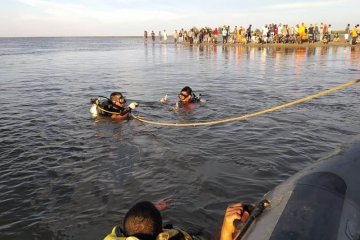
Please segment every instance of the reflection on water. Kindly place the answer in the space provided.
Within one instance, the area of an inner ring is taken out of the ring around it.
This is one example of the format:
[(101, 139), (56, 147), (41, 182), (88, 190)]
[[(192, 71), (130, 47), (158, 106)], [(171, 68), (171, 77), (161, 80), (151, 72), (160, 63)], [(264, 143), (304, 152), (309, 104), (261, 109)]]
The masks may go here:
[(360, 53), (359, 48), (352, 47), (350, 53), (350, 64), (353, 65), (360, 65)]
[[(136, 101), (141, 103), (136, 114), (161, 122), (201, 122), (235, 117), (283, 104), (339, 85), (360, 77), (360, 48), (331, 47), (305, 48), (222, 46), (192, 46), (143, 43), (142, 39), (132, 38), (2, 38), (0, 42), (0, 100), (2, 107), (0, 118), (0, 239), (101, 239), (117, 224), (121, 224), (122, 216), (133, 203), (140, 200), (154, 201), (167, 197), (173, 197), (177, 200), (164, 214), (164, 222), (171, 222), (176, 226), (216, 239), (227, 204), (238, 201), (255, 201), (266, 192), (294, 173), (335, 149), (360, 132), (358, 117), (360, 112), (359, 86), (355, 86), (297, 106), (244, 121), (208, 127), (173, 128), (159, 127), (132, 121), (118, 123), (105, 119), (92, 120), (89, 115), (89, 98), (99, 95), (108, 95), (114, 90), (124, 92), (129, 102)], [(159, 99), (168, 93), (171, 104), (175, 103), (178, 91), (187, 84), (207, 99), (207, 104), (187, 114), (177, 114), (159, 104)]]

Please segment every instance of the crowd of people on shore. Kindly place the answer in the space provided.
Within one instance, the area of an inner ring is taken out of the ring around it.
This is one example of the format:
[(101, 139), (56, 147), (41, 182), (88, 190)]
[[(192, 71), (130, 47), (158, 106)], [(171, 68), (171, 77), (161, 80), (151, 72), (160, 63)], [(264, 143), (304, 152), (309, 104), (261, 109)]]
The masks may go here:
[[(228, 26), (225, 25), (221, 27), (213, 29), (209, 27), (200, 28), (200, 29), (194, 27), (188, 30), (181, 29), (179, 30), (175, 30), (172, 36), (174, 43), (187, 43), (192, 44), (211, 43), (215, 44), (221, 42), (224, 44), (230, 43), (235, 44), (247, 44), (251, 43), (262, 44), (275, 43), (296, 44), (300, 44), (305, 42), (312, 43), (320, 42), (326, 44), (330, 42), (344, 42), (349, 43), (352, 45), (360, 44), (360, 25), (357, 24), (352, 27), (349, 23), (341, 33), (333, 31), (332, 25), (324, 23), (306, 25), (305, 23), (297, 24), (293, 26), (286, 24), (275, 24), (266, 24), (259, 29), (254, 29), (251, 24), (246, 28), (242, 26), (238, 27), (236, 26), (232, 29)], [(160, 30), (157, 36), (161, 43), (167, 43), (168, 37), (166, 30), (162, 32)], [(156, 36), (153, 30), (150, 35), (154, 43), (156, 40)], [(146, 42), (148, 38), (147, 31), (144, 31), (144, 38)]]

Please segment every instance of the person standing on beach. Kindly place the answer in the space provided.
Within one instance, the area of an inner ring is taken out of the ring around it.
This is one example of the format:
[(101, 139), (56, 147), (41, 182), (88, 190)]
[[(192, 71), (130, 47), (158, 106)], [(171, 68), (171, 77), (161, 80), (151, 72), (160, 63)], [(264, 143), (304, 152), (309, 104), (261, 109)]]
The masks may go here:
[(213, 33), (215, 39), (215, 43), (216, 41), (217, 43), (218, 33), (219, 35), (218, 28), (215, 28), (214, 32)]
[(274, 31), (273, 29), (274, 35), (274, 37), (277, 37), (279, 33), (279, 30), (277, 24), (274, 25)]
[(194, 40), (194, 34), (193, 29), (190, 29), (188, 33), (188, 37), (190, 44), (193, 44)]
[(268, 33), (269, 29), (267, 24), (265, 24), (262, 28), (262, 43), (267, 43), (268, 39)]
[(226, 43), (227, 43), (227, 36), (228, 32), (227, 34), (227, 29), (225, 25), (224, 25), (222, 29), (222, 32), (223, 44)]
[(165, 29), (164, 32), (164, 36), (163, 34), (164, 42), (165, 44), (167, 41), (167, 34)]
[(183, 36), (184, 32), (183, 28), (182, 28), (179, 33), (179, 40), (178, 38), (179, 42), (183, 42)]
[(350, 24), (347, 24), (346, 29), (345, 27), (345, 31), (344, 38), (347, 43), (349, 40), (350, 28)]
[(310, 24), (309, 28), (308, 29), (309, 39), (309, 43), (313, 43), (315, 40), (314, 32), (314, 28), (313, 24)]
[(319, 41), (317, 40), (318, 38), (319, 33), (320, 33), (319, 29), (318, 24), (315, 24), (314, 31), (314, 42), (315, 42)]
[(356, 45), (356, 41), (358, 36), (358, 32), (357, 29), (358, 25), (356, 25), (352, 31), (351, 33), (352, 37), (352, 45)]
[(251, 41), (251, 29), (252, 25), (250, 24), (246, 31), (247, 39), (247, 43), (250, 43)]
[(286, 24), (285, 23), (282, 27), (281, 34), (282, 34), (281, 38), (281, 42), (284, 43), (286, 43), (288, 38), (289, 38), (289, 34), (288, 29)]
[(178, 41), (179, 34), (178, 34), (177, 30), (175, 30), (174, 37), (174, 43), (176, 44)]
[(320, 40), (324, 40), (323, 39), (326, 34), (327, 36), (325, 37), (328, 37), (328, 33), (327, 35), (328, 32), (328, 26), (325, 24), (323, 24), (323, 38)]
[(238, 30), (237, 26), (235, 26), (233, 34), (233, 43), (237, 43), (238, 41), (238, 33), (239, 35)]
[(303, 23), (300, 24), (302, 25), (298, 27), (298, 32), (299, 36), (300, 40), (299, 38), (299, 43), (303, 43), (302, 42), (307, 40), (307, 28), (305, 24)]
[(324, 33), (324, 24), (321, 22), (320, 26), (319, 31), (320, 36), (319, 41), (322, 41)]
[(230, 42), (229, 41), (230, 31), (230, 26), (227, 26), (227, 30), (226, 34), (227, 32), (226, 37), (226, 43)]
[(148, 34), (146, 30), (144, 32), (144, 40), (146, 43), (148, 35)]
[(240, 27), (239, 30), (238, 29), (236, 33), (237, 43), (242, 43), (242, 37), (241, 39), (242, 34), (241, 36), (242, 32), (242, 27)]
[(159, 40), (161, 43), (162, 39), (161, 30), (160, 32), (159, 30)]
[(151, 33), (152, 40), (154, 43), (155, 39), (155, 34), (153, 30)]
[(329, 41), (331, 42), (333, 38), (332, 33), (332, 27), (330, 23), (327, 30), (329, 37)]

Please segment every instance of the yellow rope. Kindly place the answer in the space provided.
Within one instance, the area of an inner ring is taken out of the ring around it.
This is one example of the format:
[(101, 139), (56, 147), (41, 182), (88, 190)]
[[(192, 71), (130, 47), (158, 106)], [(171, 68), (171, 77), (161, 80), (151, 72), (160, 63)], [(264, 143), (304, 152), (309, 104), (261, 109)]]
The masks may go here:
[(253, 113), (233, 118), (221, 120), (207, 122), (187, 123), (168, 123), (158, 122), (147, 120), (141, 117), (133, 115), (133, 118), (141, 122), (156, 125), (162, 126), (177, 127), (185, 127), (206, 126), (219, 124), (243, 120), (251, 118), (257, 116), (272, 112), (285, 108), (298, 104), (312, 100), (331, 93), (351, 86), (360, 82), (360, 79), (357, 79), (344, 84), (322, 92), (288, 103), (272, 108)]
[(113, 115), (119, 115), (122, 114), (118, 112), (114, 112), (103, 109), (105, 108), (99, 107), (101, 106), (97, 104), (97, 108), (104, 112), (109, 113)]
[(97, 109), (102, 110), (100, 111), (104, 112), (114, 115), (121, 115), (121, 113), (117, 112), (109, 111), (105, 109), (100, 106), (100, 102), (98, 98), (95, 103), (97, 107)]

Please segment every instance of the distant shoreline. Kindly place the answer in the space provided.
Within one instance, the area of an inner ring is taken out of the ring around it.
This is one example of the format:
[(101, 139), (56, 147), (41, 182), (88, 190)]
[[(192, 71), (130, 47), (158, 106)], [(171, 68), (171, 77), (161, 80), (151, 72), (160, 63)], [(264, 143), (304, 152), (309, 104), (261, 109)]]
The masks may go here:
[(142, 36), (114, 36), (108, 35), (110, 36), (4, 36), (0, 37), (0, 39), (9, 38), (145, 38)]
[(238, 46), (245, 47), (279, 47), (294, 48), (315, 47), (345, 47), (360, 48), (360, 44), (355, 45), (351, 45), (351, 44), (343, 41), (337, 42), (330, 42), (326, 44), (319, 42), (311, 43), (307, 42), (301, 43), (221, 43), (223, 42), (211, 43), (206, 42), (200, 43), (195, 43), (191, 44), (188, 42), (184, 42), (176, 43), (168, 41), (169, 42), (162, 42), (156, 41), (154, 42), (150, 40), (146, 41), (148, 42), (144, 41), (144, 44), (151, 44), (170, 45), (174, 45), (195, 46), (229, 46), (234, 47)]
[[(210, 46), (214, 45), (219, 46), (242, 46), (247, 47), (245, 46), (256, 47), (288, 47), (293, 48), (314, 47), (325, 47), (329, 46), (334, 47), (332, 46), (345, 47), (354, 47), (359, 48), (360, 46), (359, 44), (355, 45), (352, 45), (346, 42), (330, 42), (326, 44), (325, 44), (321, 42), (310, 43), (306, 42), (302, 43), (250, 43), (246, 44), (242, 43), (225, 43), (219, 42), (221, 43), (210, 43), (192, 44), (195, 45), (203, 45)], [(179, 43), (177, 44), (187, 45), (191, 45), (190, 43), (186, 42), (184, 43)], [(167, 43), (161, 43), (164, 44), (169, 44)], [(170, 43), (173, 44), (175, 43)]]
[(345, 47), (360, 48), (360, 44), (352, 45), (342, 40), (339, 42), (330, 42), (326, 44), (319, 42), (311, 43), (307, 42), (301, 43), (223, 43), (220, 41), (216, 43), (209, 43), (207, 42), (190, 44), (189, 42), (182, 42), (174, 43), (173, 39), (170, 35), (167, 42), (158, 41), (158, 38), (153, 42), (151, 38), (149, 38), (145, 41), (143, 36), (32, 36), (30, 37), (0, 37), (0, 39), (14, 39), (27, 38), (31, 39), (38, 38), (130, 38), (143, 39), (144, 44), (174, 45), (176, 44), (178, 45), (191, 46), (189, 45), (196, 46), (231, 46), (254, 47), (280, 47), (293, 48), (316, 47)]

